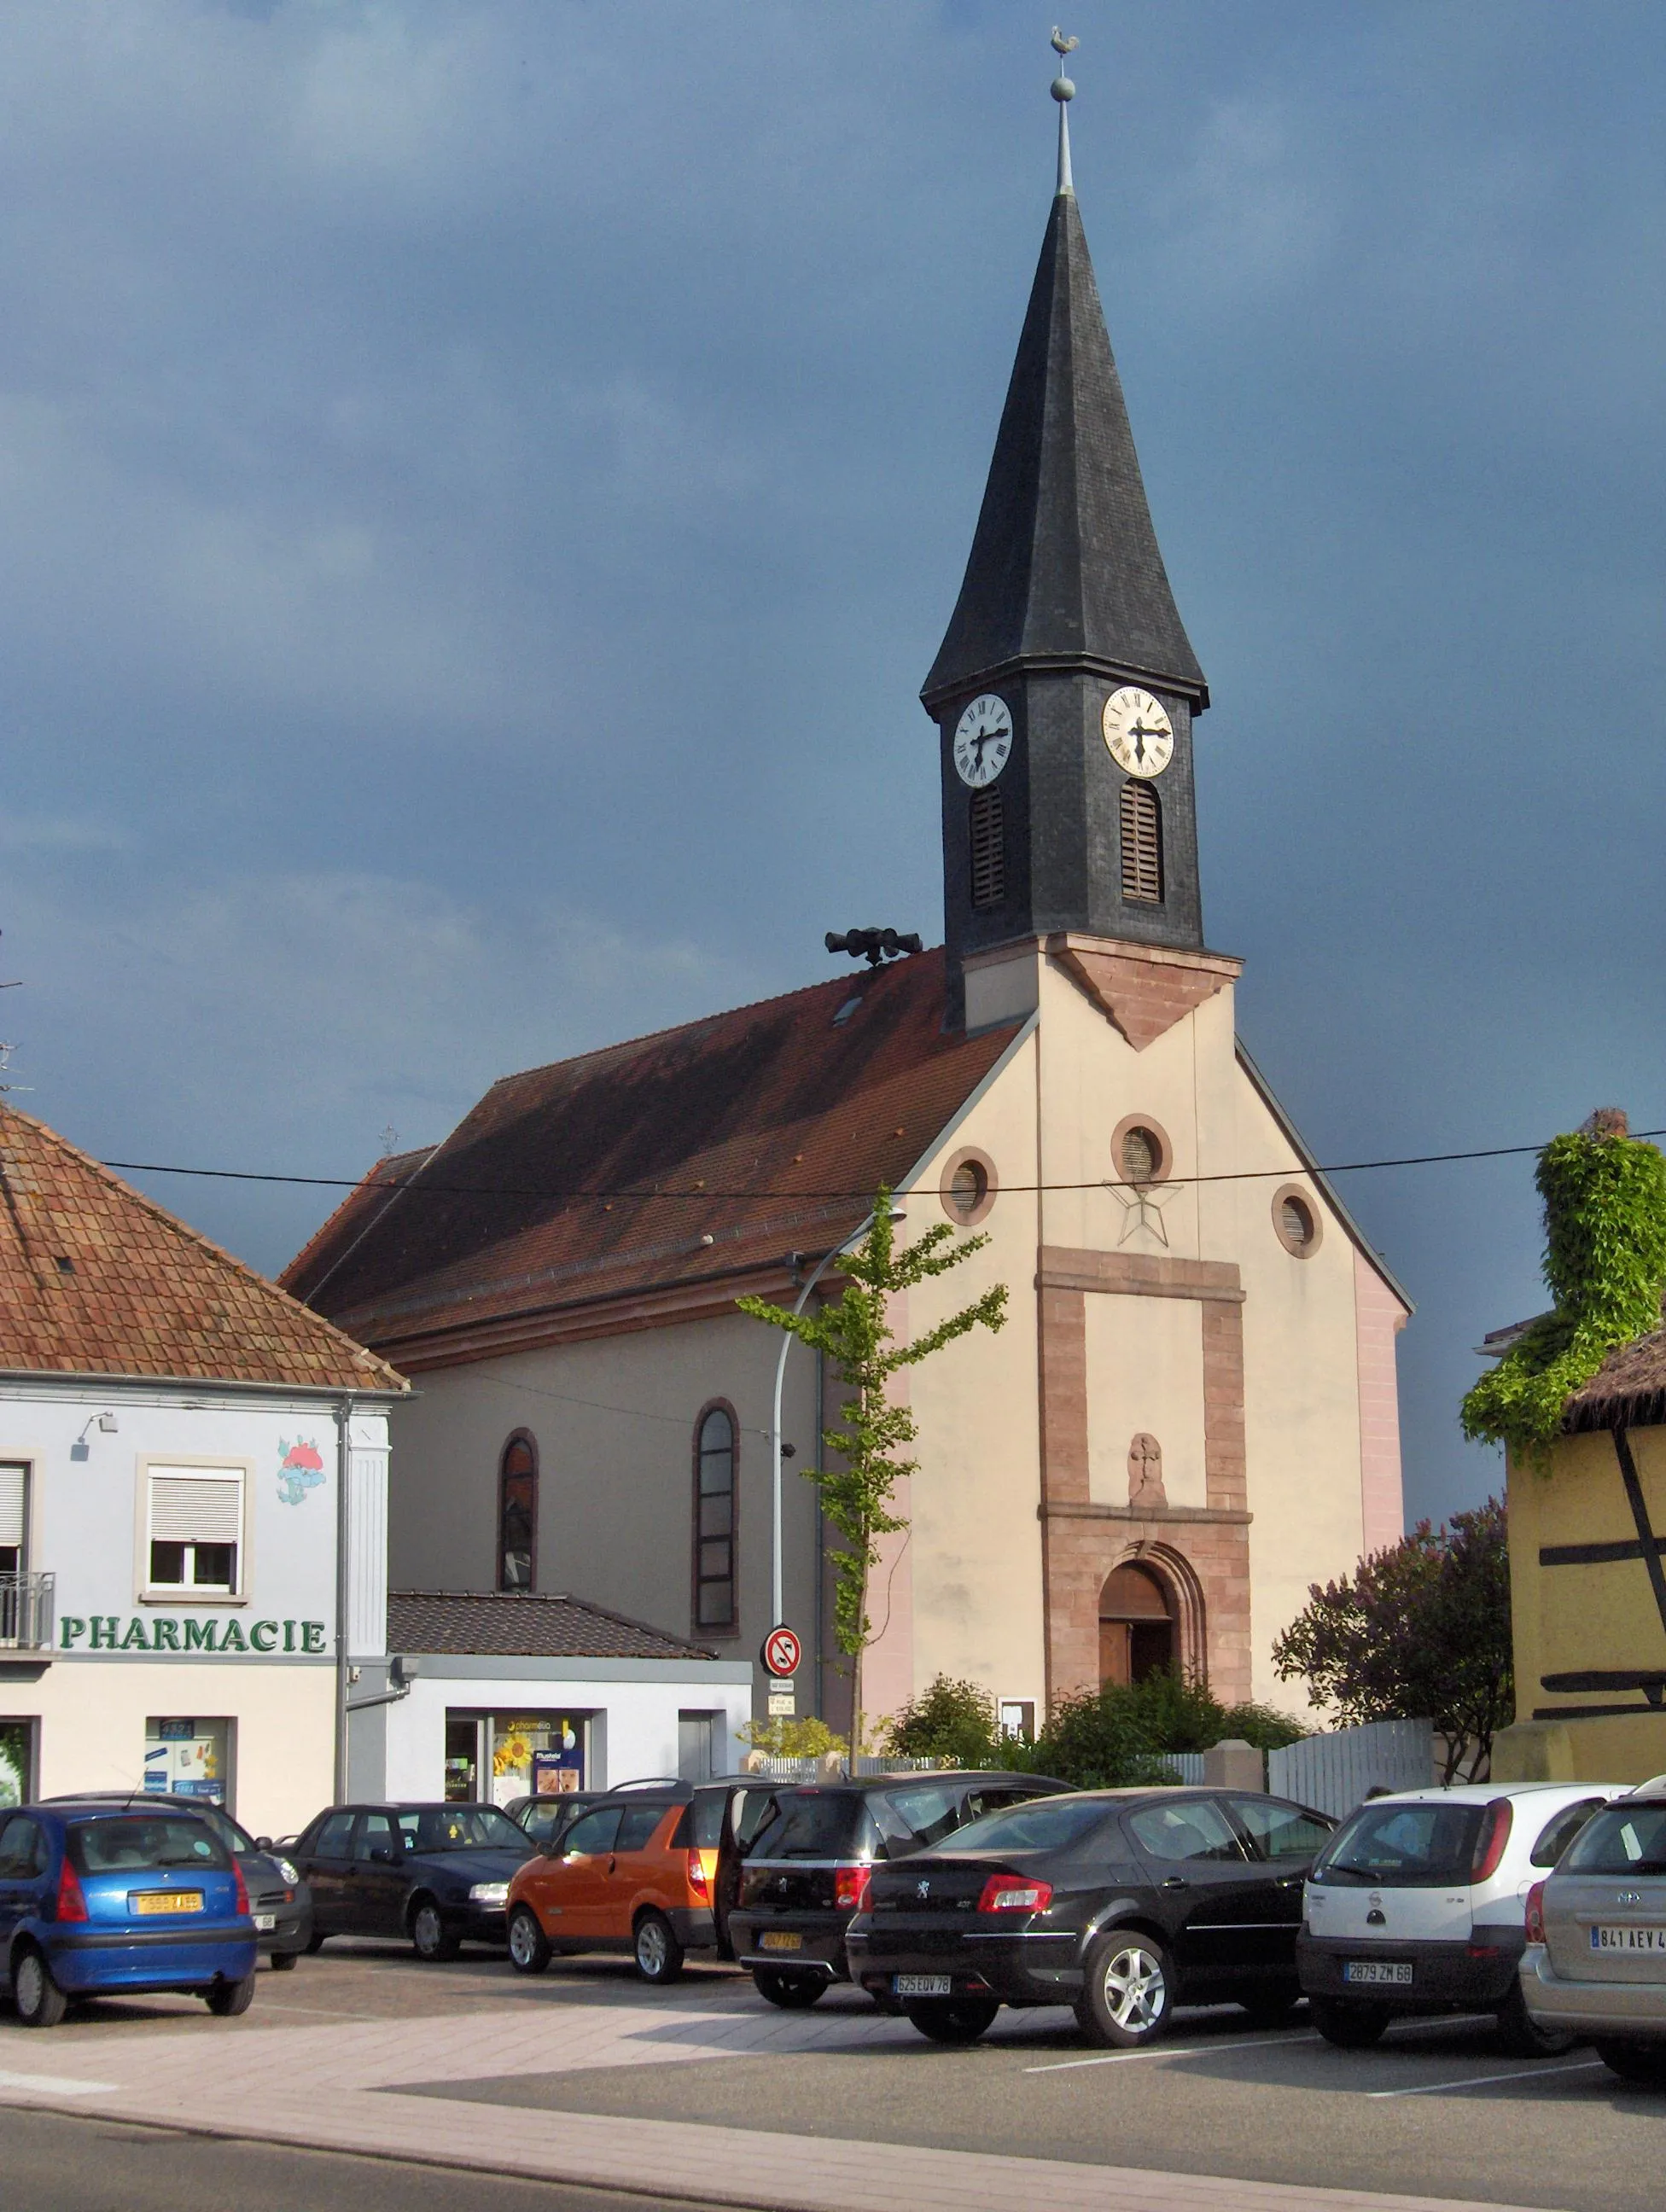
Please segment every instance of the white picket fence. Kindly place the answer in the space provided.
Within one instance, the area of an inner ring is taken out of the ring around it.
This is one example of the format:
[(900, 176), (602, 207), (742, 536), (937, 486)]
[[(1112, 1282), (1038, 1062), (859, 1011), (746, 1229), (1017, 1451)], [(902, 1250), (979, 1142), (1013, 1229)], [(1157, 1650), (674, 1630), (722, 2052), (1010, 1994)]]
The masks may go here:
[(1331, 1734), (1307, 1738), (1267, 1754), (1268, 1791), (1338, 1817), (1354, 1810), (1373, 1786), (1395, 1790), (1428, 1787), (1435, 1778), (1432, 1724), (1428, 1720), (1398, 1720), (1367, 1724)]

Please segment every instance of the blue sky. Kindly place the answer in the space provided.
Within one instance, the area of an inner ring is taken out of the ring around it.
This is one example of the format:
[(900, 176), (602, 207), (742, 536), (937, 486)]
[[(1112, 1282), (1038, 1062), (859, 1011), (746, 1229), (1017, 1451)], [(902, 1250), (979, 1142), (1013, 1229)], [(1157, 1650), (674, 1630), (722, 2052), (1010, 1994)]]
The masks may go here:
[[(870, 920), (940, 929), (934, 742), (915, 697), (954, 599), (1052, 186), (1052, 3), (575, 6), (564, 0), (59, 0), (0, 15), (0, 922), (19, 1101), (101, 1156), (336, 1175), (443, 1132), (496, 1074), (819, 977), (824, 930)], [(1247, 959), (1239, 1018), (1251, 1048), (1324, 1159), (1530, 1142), (1617, 1102), (1640, 1128), (1666, 1126), (1662, 981), (1663, 94), (1666, 13), (1651, 0), (1085, 0), (1073, 15), (1076, 181), (1171, 578), (1213, 692), (1197, 757), (1208, 939)], [(1408, 1502), (1436, 1514), (1484, 1496), (1499, 1471), (1455, 1428), (1481, 1332), (1540, 1303), (1530, 1161), (1347, 1176), (1346, 1197), (1419, 1301), (1402, 1359)], [(155, 1194), (259, 1267), (279, 1267), (324, 1210), (319, 1194), (154, 1178)]]

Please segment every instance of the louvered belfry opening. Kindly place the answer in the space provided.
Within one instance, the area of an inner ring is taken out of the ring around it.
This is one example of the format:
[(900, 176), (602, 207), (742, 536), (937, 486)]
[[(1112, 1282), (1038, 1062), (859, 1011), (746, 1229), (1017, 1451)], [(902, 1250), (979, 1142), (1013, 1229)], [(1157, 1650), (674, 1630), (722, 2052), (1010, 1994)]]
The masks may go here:
[(994, 788), (976, 791), (970, 799), (970, 868), (972, 903), (975, 908), (986, 908), (1000, 904), (1006, 896), (1005, 871), (1004, 812), (1001, 793)]
[(1160, 805), (1157, 793), (1146, 783), (1128, 780), (1122, 787), (1121, 803), (1122, 891), (1124, 900), (1158, 903), (1164, 897)]

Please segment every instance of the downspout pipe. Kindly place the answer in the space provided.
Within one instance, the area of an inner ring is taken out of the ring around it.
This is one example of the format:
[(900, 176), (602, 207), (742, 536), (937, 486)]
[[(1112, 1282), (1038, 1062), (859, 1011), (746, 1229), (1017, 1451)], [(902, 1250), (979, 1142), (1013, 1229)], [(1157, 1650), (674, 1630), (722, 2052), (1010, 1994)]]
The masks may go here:
[(349, 1651), (350, 1545), (350, 1426), (355, 1401), (350, 1395), (337, 1401), (335, 1411), (337, 1437), (337, 1472), (336, 1549), (336, 1665), (333, 1802), (339, 1806), (348, 1798), (349, 1695), (350, 1675)]

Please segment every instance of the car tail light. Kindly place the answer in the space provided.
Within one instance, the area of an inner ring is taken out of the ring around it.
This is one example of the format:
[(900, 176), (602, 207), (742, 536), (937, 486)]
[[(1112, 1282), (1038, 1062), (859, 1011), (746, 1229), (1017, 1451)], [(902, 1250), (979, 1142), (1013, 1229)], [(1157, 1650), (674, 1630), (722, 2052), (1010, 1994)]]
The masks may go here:
[(1053, 1893), (1050, 1884), (1043, 1881), (1027, 1882), (1012, 1875), (995, 1875), (988, 1878), (976, 1907), (980, 1913), (1027, 1912), (1045, 1910), (1049, 1905)]
[(1533, 1884), (1527, 1896), (1524, 1916), (1526, 1941), (1530, 1944), (1543, 1944), (1547, 1942), (1543, 1911), (1545, 1883), (1541, 1879)]
[(692, 1849), (688, 1854), (687, 1879), (690, 1890), (703, 1898), (708, 1898), (709, 1893), (707, 1873), (700, 1851)]
[(251, 1910), (247, 1887), (240, 1864), (234, 1858), (233, 1866), (235, 1886), (235, 1910), (240, 1916), (247, 1916)]
[(90, 1917), (84, 1893), (75, 1870), (66, 1856), (62, 1866), (56, 1901), (56, 1918), (60, 1923), (86, 1922)]
[(835, 1871), (835, 1901), (837, 1907), (860, 1912), (866, 1911), (868, 1905), (873, 1869), (871, 1864), (863, 1864), (836, 1868)]
[(1503, 1798), (1493, 1801), (1486, 1807), (1477, 1838), (1471, 1869), (1471, 1881), (1484, 1881), (1497, 1873), (1511, 1835), (1513, 1816), (1511, 1801)]

